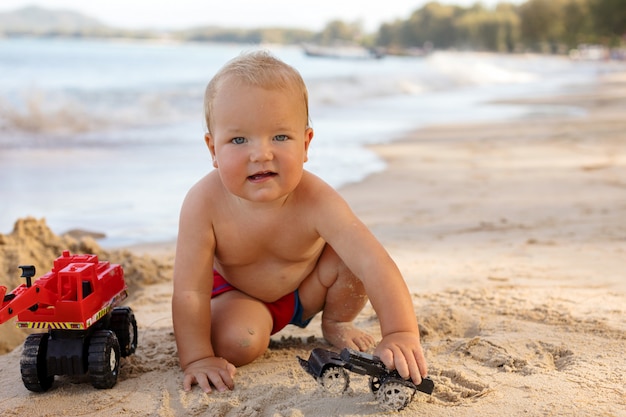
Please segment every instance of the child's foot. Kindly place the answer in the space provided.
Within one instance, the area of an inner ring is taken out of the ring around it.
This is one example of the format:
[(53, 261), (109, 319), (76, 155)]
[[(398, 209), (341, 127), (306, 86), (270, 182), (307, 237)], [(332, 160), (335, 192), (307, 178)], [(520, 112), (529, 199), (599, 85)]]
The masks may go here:
[(356, 349), (360, 351), (366, 351), (375, 345), (375, 341), (373, 337), (367, 333), (356, 328), (352, 322), (340, 322), (328, 320), (322, 320), (322, 330), (325, 339), (334, 346), (339, 349), (347, 348)]

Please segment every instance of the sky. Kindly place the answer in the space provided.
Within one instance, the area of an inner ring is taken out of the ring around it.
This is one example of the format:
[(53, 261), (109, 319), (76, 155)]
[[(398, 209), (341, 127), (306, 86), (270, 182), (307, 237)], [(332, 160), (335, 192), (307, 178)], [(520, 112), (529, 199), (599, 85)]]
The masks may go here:
[[(382, 23), (408, 18), (411, 13), (425, 4), (430, 0), (247, 0), (75, 0), (1, 0), (0, 5), (0, 13), (31, 5), (54, 9), (68, 9), (80, 12), (112, 26), (131, 29), (179, 29), (194, 26), (216, 25), (222, 27), (254, 28), (259, 27), (294, 27), (313, 30), (321, 30), (329, 21), (337, 19), (348, 22), (360, 22), (366, 30), (375, 31)], [(438, 0), (441, 3), (471, 6), (479, 0)], [(488, 7), (495, 6), (500, 0), (480, 0), (482, 4)], [(520, 3), (519, 0), (507, 0), (513, 3)]]

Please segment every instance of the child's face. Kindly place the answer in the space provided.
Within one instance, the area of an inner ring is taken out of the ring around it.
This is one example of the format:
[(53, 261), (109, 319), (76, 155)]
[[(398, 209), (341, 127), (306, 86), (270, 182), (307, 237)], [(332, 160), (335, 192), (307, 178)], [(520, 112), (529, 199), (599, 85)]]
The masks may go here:
[(206, 141), (213, 157), (213, 164), (218, 170), (223, 183), (230, 192), (249, 201), (260, 202), (275, 201), (287, 195), (296, 188), (302, 176), (304, 163), (307, 159), (308, 146), (313, 136), (312, 128), (307, 128), (307, 117), (302, 96), (288, 90), (271, 90), (230, 81), (225, 81), (214, 98), (211, 131), (206, 137)]

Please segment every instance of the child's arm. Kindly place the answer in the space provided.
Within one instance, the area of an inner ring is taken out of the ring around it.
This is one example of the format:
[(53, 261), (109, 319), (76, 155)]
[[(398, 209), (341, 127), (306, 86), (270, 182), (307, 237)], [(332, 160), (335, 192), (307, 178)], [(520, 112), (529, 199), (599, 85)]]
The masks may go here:
[(427, 376), (427, 366), (421, 346), (417, 321), (414, 311), (411, 296), (398, 268), (385, 249), (364, 224), (360, 221), (341, 197), (331, 189), (318, 194), (317, 200), (322, 196), (323, 202), (317, 201), (318, 231), (325, 240), (331, 246), (350, 269), (364, 284), (368, 297), (379, 318), (383, 338), (375, 352), (389, 368), (395, 368), (404, 378), (409, 376), (418, 384), (423, 376)]
[(174, 287), (172, 301), (172, 315), (180, 365), (184, 372), (183, 388), (190, 391), (192, 384), (196, 383), (206, 392), (211, 392), (211, 384), (221, 391), (233, 388), (234, 366), (223, 359), (215, 357), (211, 341), (211, 296), (213, 281), (213, 253), (215, 246), (215, 241), (212, 228), (200, 195), (194, 195), (193, 190), (186, 198), (181, 212), (174, 270)]

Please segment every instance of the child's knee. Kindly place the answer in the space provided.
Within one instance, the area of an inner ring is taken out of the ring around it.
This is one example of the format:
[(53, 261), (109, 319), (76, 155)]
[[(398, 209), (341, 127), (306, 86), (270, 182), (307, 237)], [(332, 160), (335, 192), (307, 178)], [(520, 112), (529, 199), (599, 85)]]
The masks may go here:
[(263, 354), (266, 350), (269, 344), (270, 335), (265, 333), (243, 325), (241, 326), (232, 326), (220, 334), (213, 337), (213, 347), (216, 355), (224, 358), (236, 366), (241, 366), (250, 363)]

